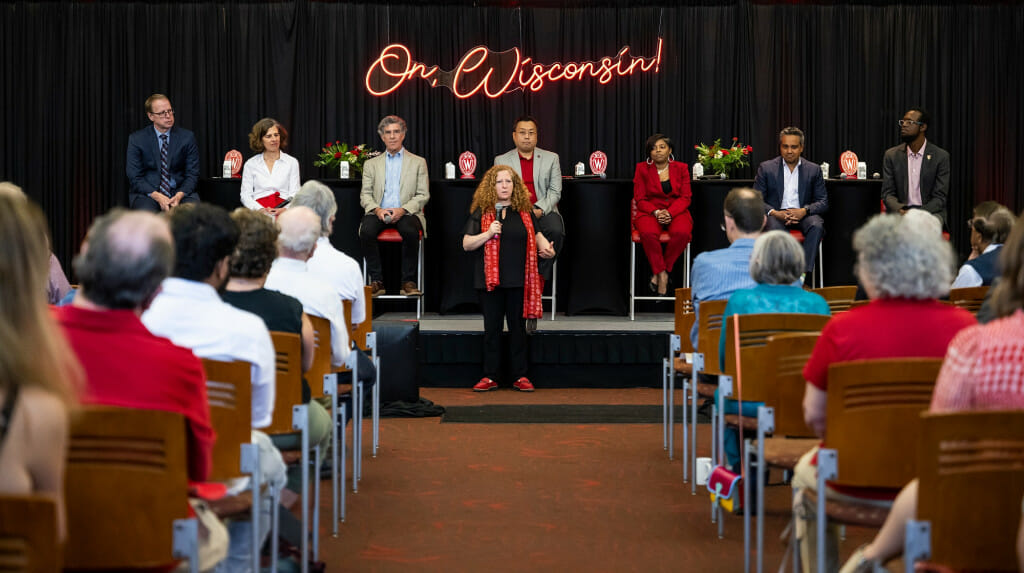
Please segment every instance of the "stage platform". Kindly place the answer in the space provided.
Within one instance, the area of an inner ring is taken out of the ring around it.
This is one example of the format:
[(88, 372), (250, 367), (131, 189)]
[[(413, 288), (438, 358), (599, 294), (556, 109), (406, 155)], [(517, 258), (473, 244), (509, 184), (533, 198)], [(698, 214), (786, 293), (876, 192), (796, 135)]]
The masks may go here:
[[(674, 328), (674, 316), (667, 313), (637, 314), (635, 322), (626, 317), (557, 315), (553, 322), (549, 314), (538, 322), (538, 331), (528, 337), (530, 367), (528, 375), (537, 388), (607, 388), (660, 387), (662, 358), (668, 355), (668, 336)], [(418, 350), (420, 387), (470, 387), (482, 377), (483, 321), (479, 314), (441, 315), (427, 313), (420, 319)], [(390, 312), (374, 317), (374, 324), (415, 320), (415, 313)], [(512, 379), (498, 380), (504, 386), (510, 386)]]

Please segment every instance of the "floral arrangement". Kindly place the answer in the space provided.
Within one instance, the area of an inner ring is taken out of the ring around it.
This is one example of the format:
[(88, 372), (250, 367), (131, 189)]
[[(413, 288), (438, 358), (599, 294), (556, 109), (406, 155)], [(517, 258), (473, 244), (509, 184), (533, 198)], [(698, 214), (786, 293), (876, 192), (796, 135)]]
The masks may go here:
[(730, 147), (723, 147), (720, 139), (716, 139), (711, 146), (703, 143), (694, 146), (698, 154), (698, 161), (703, 165), (706, 174), (728, 174), (735, 169), (749, 165), (748, 157), (753, 148), (749, 145), (745, 146), (734, 136)]
[(325, 167), (329, 169), (337, 169), (342, 162), (348, 162), (356, 172), (361, 173), (363, 164), (366, 160), (380, 154), (364, 144), (349, 147), (347, 143), (336, 141), (326, 143), (313, 164), (317, 167)]

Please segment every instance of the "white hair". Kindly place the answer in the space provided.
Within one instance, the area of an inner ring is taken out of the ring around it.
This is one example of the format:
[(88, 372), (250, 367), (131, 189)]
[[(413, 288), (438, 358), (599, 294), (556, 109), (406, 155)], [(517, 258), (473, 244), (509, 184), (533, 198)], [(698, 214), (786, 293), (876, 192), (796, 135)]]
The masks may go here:
[[(941, 231), (936, 233), (932, 224), (917, 216), (911, 216), (912, 211), (905, 216), (890, 214), (879, 215), (872, 218), (854, 234), (853, 245), (858, 254), (858, 273), (862, 281), (869, 282), (881, 298), (903, 298), (920, 299), (937, 298), (947, 294), (953, 279), (953, 253), (949, 243), (942, 238)], [(936, 219), (928, 214), (924, 215), (930, 219)]]
[(289, 255), (299, 257), (305, 257), (312, 251), (320, 234), (320, 219), (312, 209), (304, 206), (290, 207), (278, 217), (277, 222), (280, 228), (280, 233), (278, 239), (279, 250), (283, 256)]

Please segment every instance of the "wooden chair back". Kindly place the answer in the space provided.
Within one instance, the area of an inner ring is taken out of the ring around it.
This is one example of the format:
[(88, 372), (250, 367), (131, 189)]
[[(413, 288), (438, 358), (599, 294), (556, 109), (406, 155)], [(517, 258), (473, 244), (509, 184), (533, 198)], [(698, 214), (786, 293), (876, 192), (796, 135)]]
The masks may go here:
[(330, 322), (325, 318), (311, 315), (307, 315), (313, 326), (315, 347), (312, 368), (305, 374), (310, 385), (312, 397), (323, 397), (323, 377), (332, 372), (331, 357), (331, 335)]
[(292, 427), (292, 406), (302, 404), (302, 347), (300, 335), (294, 333), (278, 332), (271, 331), (271, 335), (275, 351), (276, 366), (275, 402), (273, 415), (270, 426), (261, 430), (270, 435), (295, 433)]
[(705, 358), (704, 373), (714, 375), (723, 374), (719, 369), (719, 338), (722, 325), (722, 315), (728, 300), (718, 300), (716, 301), (705, 301), (700, 304), (698, 320), (698, 347), (696, 351), (703, 353)]
[(690, 353), (694, 352), (690, 338), (690, 333), (693, 325), (696, 319), (690, 287), (684, 287), (675, 289), (675, 302), (674, 306), (675, 314), (675, 320), (674, 333), (680, 336), (681, 340), (681, 352), (686, 353)]
[(917, 519), (931, 521), (931, 561), (958, 571), (1017, 571), (1018, 563), (1014, 549), (1020, 518), (1020, 501), (1024, 495), (1024, 411), (999, 411), (922, 414), (918, 462), (919, 485)]
[(54, 499), (37, 495), (26, 495), (22, 496), (2, 495), (0, 499), (0, 571), (24, 573), (49, 573), (61, 570), (61, 549), (58, 540), (57, 508)]
[(973, 287), (950, 289), (949, 302), (954, 305), (964, 309), (976, 315), (981, 307), (990, 287), (988, 286), (981, 286), (977, 287)]
[(857, 291), (857, 286), (831, 286), (814, 289), (811, 291), (818, 294), (824, 298), (829, 305), (832, 315), (849, 310), (855, 299)]
[(900, 358), (855, 361), (833, 364), (828, 372), (825, 445), (838, 451), (838, 483), (842, 485), (899, 489), (917, 475), (916, 457), (907, 450), (919, 441), (920, 434), (920, 413), (929, 408), (935, 381), (942, 363), (941, 358)]
[(213, 448), (210, 481), (223, 481), (241, 476), (240, 464), (241, 456), (240, 444), (251, 442), (251, 422), (252, 418), (251, 397), (251, 364), (240, 361), (226, 362), (207, 359), (201, 359), (207, 378), (207, 395), (210, 408), (211, 422), (217, 437)]
[(172, 554), (173, 520), (187, 518), (189, 513), (185, 423), (182, 414), (163, 411), (88, 406), (72, 421), (65, 479), (65, 500), (67, 512), (67, 538), (64, 554), (64, 567), (71, 569), (88, 569), (153, 568), (174, 563)]
[[(372, 290), (370, 286), (364, 286), (365, 314), (364, 321), (352, 330), (352, 338), (357, 347), (362, 350), (369, 350), (366, 341), (366, 335), (373, 330), (372, 318), (373, 314), (373, 305)], [(351, 312), (350, 307), (346, 307), (346, 321), (351, 327)]]
[[(819, 333), (830, 317), (825, 315), (786, 313), (767, 313), (761, 314), (738, 315), (739, 327), (740, 357), (742, 369), (743, 400), (763, 402), (773, 405), (777, 397), (775, 390), (775, 372), (768, 367), (773, 358), (767, 353), (767, 341), (770, 336), (785, 333)], [(725, 348), (725, 373), (735, 377), (737, 370), (735, 348), (736, 333), (734, 329), (734, 317), (725, 318), (726, 341)], [(736, 396), (737, 392), (735, 386), (732, 393)]]
[(769, 371), (774, 372), (775, 379), (774, 383), (775, 399), (767, 403), (775, 408), (775, 437), (814, 438), (814, 432), (806, 426), (803, 413), (803, 399), (806, 387), (806, 381), (803, 375), (803, 370), (821, 333), (785, 333), (768, 336), (765, 352), (770, 358), (767, 367)]

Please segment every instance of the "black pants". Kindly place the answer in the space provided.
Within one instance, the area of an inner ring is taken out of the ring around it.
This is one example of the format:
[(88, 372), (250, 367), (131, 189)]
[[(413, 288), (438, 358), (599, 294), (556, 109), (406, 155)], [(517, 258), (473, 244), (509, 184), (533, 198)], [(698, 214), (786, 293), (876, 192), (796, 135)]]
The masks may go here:
[(507, 322), (509, 334), (508, 372), (512, 381), (525, 376), (528, 368), (525, 327), (523, 316), (524, 287), (505, 288), (498, 287), (489, 292), (484, 289), (478, 290), (484, 321), (484, 375), (496, 381), (500, 380), (501, 368), (501, 340), (504, 322)]
[[(137, 194), (131, 194), (129, 198), (129, 208), (135, 210), (142, 210), (152, 212), (159, 214), (161, 210), (159, 203), (147, 195)], [(185, 195), (179, 204), (192, 203), (199, 203), (198, 196)]]
[(547, 280), (551, 279), (553, 265), (555, 261), (561, 253), (565, 234), (563, 221), (561, 215), (556, 212), (549, 212), (540, 217), (538, 220), (536, 231), (542, 233), (548, 240), (552, 242), (556, 253), (554, 258), (548, 259), (538, 258), (538, 272)]
[[(407, 214), (400, 218), (397, 223), (385, 224), (374, 214), (366, 214), (362, 221), (359, 234), (363, 253), (366, 260), (368, 280), (383, 282), (382, 268), (377, 237), (382, 230), (389, 227), (395, 227), (402, 237), (402, 258), (401, 269), (402, 275), (401, 282), (417, 282), (417, 264), (419, 244), (419, 236), (422, 226), (419, 220), (415, 215)], [(423, 284), (417, 286), (423, 289)]]
[(773, 216), (768, 216), (766, 230), (781, 230), (785, 231), (789, 228), (798, 229), (804, 235), (803, 248), (805, 255), (805, 270), (809, 282), (814, 269), (819, 246), (824, 233), (823, 218), (818, 215), (808, 215), (795, 225), (787, 226)]

